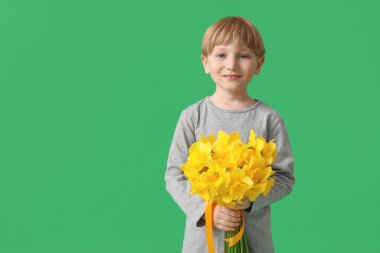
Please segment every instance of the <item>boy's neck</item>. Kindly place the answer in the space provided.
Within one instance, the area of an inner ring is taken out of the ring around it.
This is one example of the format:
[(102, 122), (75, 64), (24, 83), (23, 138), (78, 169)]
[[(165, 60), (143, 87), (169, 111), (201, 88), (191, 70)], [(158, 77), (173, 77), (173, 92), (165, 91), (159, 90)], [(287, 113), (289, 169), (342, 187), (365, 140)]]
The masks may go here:
[(243, 93), (224, 93), (216, 91), (215, 92), (210, 98), (211, 101), (214, 105), (223, 109), (230, 110), (236, 110), (245, 109), (253, 106), (256, 102), (257, 101), (251, 98), (250, 97), (247, 92)]

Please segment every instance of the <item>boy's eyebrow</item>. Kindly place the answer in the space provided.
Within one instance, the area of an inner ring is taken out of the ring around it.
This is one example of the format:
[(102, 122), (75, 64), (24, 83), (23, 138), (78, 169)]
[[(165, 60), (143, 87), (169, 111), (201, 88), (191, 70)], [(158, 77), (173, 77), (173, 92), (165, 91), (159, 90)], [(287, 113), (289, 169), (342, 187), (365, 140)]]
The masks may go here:
[[(238, 49), (238, 51), (250, 51), (250, 49), (248, 48), (242, 48)], [(217, 50), (225, 50), (225, 47), (217, 47)]]

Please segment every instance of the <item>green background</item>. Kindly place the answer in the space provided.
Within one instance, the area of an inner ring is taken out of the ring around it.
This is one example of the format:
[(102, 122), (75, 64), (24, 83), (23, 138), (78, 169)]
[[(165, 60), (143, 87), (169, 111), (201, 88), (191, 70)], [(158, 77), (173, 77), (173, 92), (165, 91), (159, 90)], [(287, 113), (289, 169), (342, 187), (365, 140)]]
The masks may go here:
[(377, 181), (380, 175), (376, 161), (379, 143), (379, 116), (380, 1), (337, 1), (153, 1), (14, 1), (0, 0), (0, 252), (46, 253), (57, 252), (83, 253), (88, 252), (181, 252), (185, 215), (166, 191), (164, 178), (168, 153), (175, 126), (182, 110), (215, 91), (215, 83), (204, 72), (200, 57), (202, 34), (211, 24), (226, 16), (244, 16), (259, 28), (267, 51), (266, 60), (259, 76), (254, 78), (249, 87), (249, 94), (266, 102), (281, 114), (287, 127), (294, 157), (296, 182), (291, 195), (272, 205), (272, 233), (276, 252), (346, 252), (379, 252), (380, 198)]

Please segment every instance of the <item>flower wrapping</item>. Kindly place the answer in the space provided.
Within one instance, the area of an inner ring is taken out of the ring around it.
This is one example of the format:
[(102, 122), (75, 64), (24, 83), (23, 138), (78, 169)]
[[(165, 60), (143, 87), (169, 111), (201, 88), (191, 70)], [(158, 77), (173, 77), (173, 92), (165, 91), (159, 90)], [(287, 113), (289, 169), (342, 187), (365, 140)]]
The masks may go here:
[[(206, 233), (208, 248), (211, 253), (215, 252), (214, 246), (212, 242), (212, 222), (213, 206), (216, 204), (231, 207), (241, 203), (242, 199), (247, 196), (252, 203), (261, 193), (265, 196), (268, 194), (275, 181), (271, 176), (275, 173), (270, 166), (276, 159), (276, 145), (273, 139), (268, 142), (262, 136), (256, 139), (256, 133), (251, 129), (248, 143), (242, 143), (239, 132), (233, 132), (229, 134), (221, 130), (218, 131), (216, 140), (215, 134), (206, 137), (201, 133), (201, 139), (190, 146), (187, 161), (180, 167), (189, 181), (191, 186), (191, 194), (199, 194), (206, 203), (205, 213), (206, 219)], [(242, 222), (239, 232), (235, 233), (232, 238), (226, 238), (225, 241), (229, 244), (229, 248), (236, 244), (243, 236), (244, 224), (244, 218), (242, 217)], [(248, 252), (239, 245), (240, 252)]]

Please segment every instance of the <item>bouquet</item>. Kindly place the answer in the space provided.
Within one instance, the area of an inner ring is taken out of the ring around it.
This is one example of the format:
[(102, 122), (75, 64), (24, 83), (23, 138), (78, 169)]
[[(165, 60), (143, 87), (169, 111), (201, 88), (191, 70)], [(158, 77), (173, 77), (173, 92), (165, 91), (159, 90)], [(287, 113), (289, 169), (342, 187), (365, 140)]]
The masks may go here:
[[(266, 196), (275, 182), (270, 176), (275, 173), (270, 166), (276, 159), (276, 145), (273, 139), (268, 142), (262, 137), (256, 139), (256, 133), (251, 129), (248, 143), (243, 143), (240, 139), (240, 135), (237, 131), (230, 134), (220, 130), (217, 134), (218, 139), (215, 141), (215, 134), (206, 137), (201, 134), (201, 139), (191, 145), (186, 163), (181, 165), (181, 169), (187, 177), (191, 186), (191, 194), (199, 194), (205, 202), (206, 237), (208, 249), (210, 253), (214, 253), (215, 249), (212, 237), (213, 209), (216, 204), (231, 207), (241, 203), (242, 199), (248, 197), (252, 203), (261, 194)], [(249, 252), (244, 233), (244, 214), (241, 210), (241, 223), (238, 228), (233, 231), (225, 231), (225, 253), (230, 252)]]

